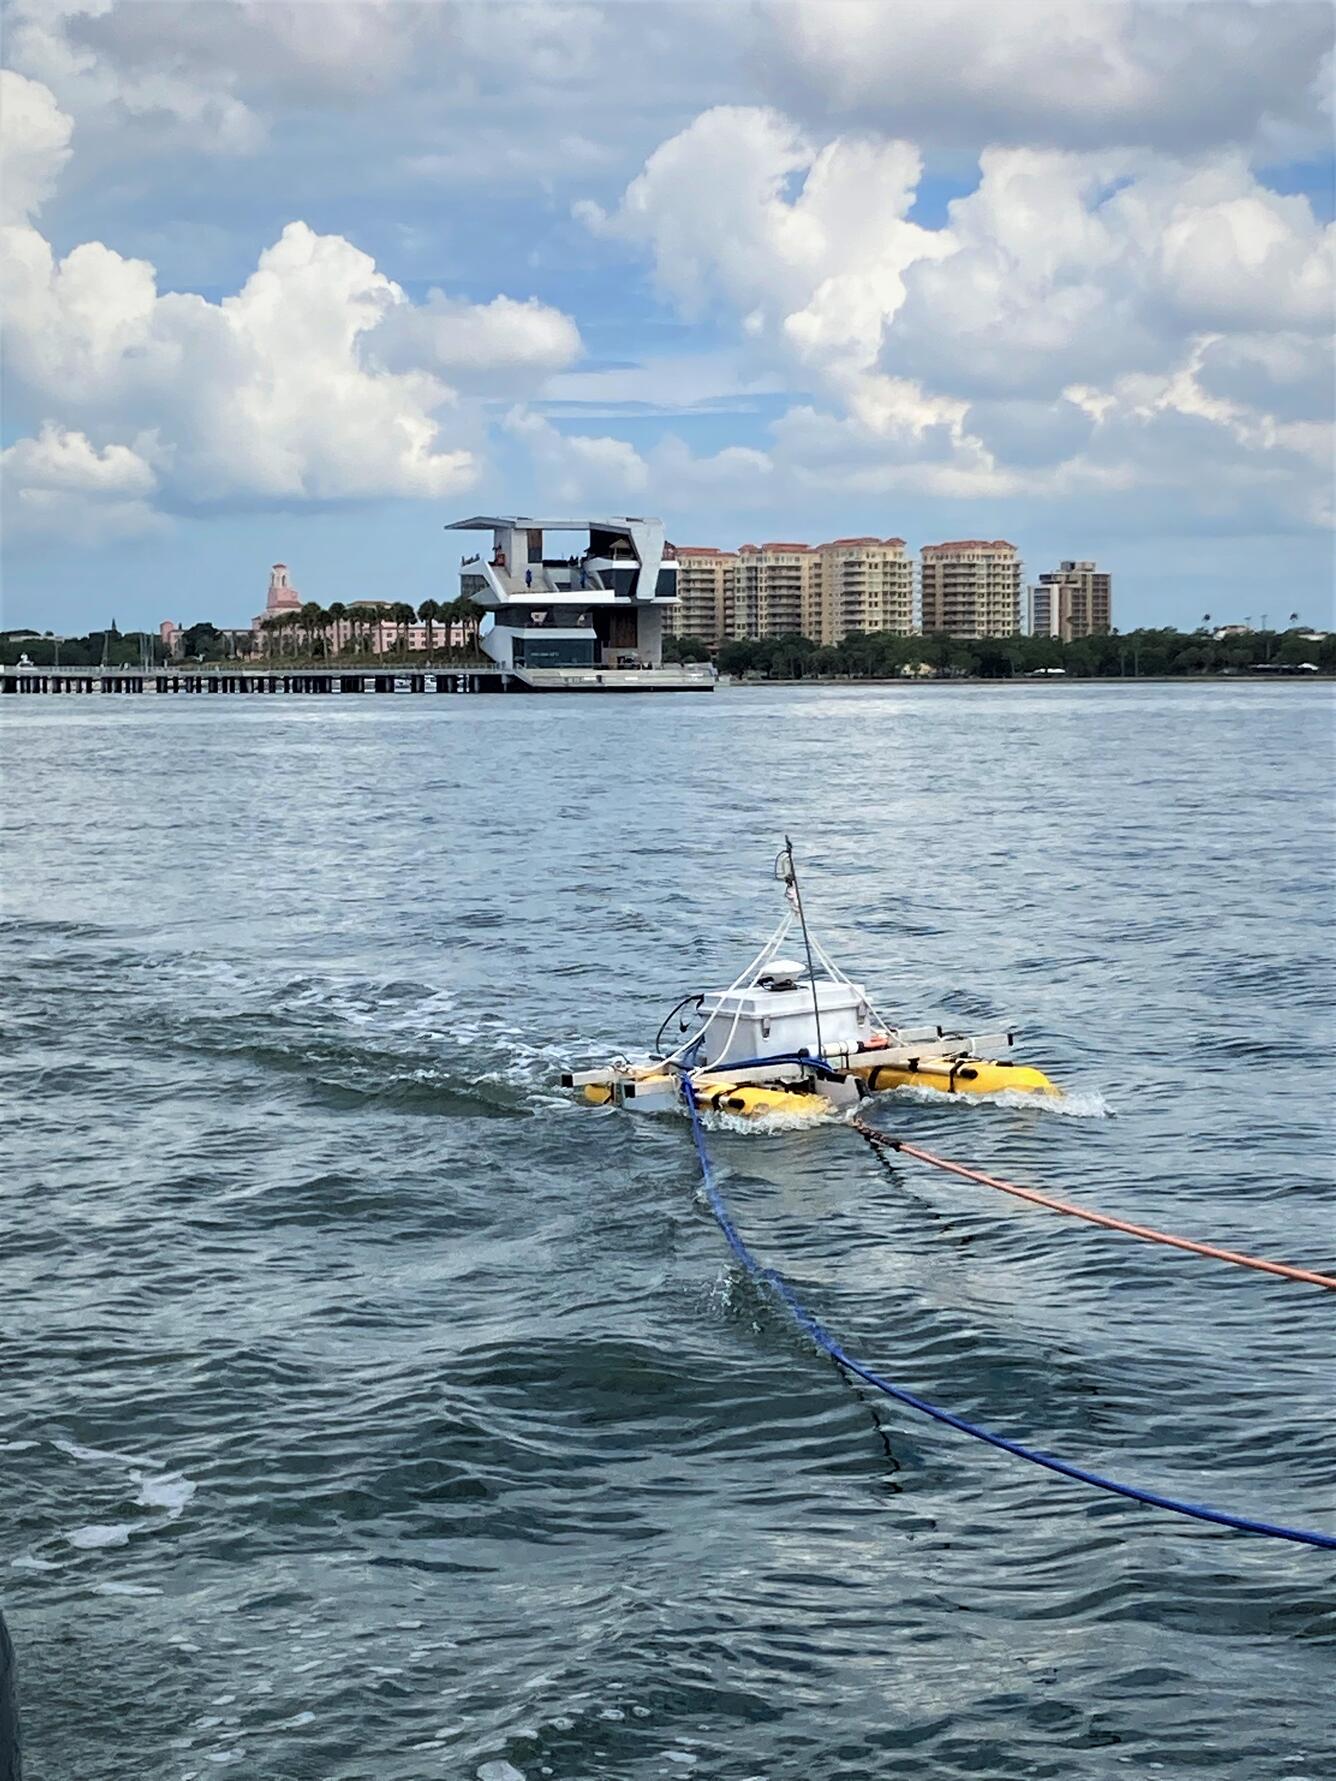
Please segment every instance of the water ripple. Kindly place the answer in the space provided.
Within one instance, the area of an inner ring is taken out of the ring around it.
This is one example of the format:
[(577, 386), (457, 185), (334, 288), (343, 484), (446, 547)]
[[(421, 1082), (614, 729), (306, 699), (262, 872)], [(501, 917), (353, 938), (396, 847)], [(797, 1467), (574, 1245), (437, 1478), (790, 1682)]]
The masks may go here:
[[(1052, 689), (1041, 705), (1008, 689), (742, 690), (711, 702), (505, 700), (89, 708), (30, 700), (0, 713), (24, 768), (9, 777), (3, 1078), (9, 1093), (0, 1310), (9, 1410), (0, 1434), (4, 1603), (20, 1648), (33, 1774), (159, 1781), (233, 1772), (249, 1781), (581, 1781), (1172, 1776), (1311, 1781), (1336, 1765), (1328, 1713), (1336, 1592), (1324, 1557), (1170, 1519), (1016, 1463), (854, 1387), (732, 1263), (702, 1205), (683, 1123), (582, 1108), (553, 1087), (559, 1069), (646, 1042), (681, 989), (729, 976), (774, 919), (774, 838), (795, 833), (821, 934), (899, 1016), (1015, 1021), (1030, 1056), (1072, 1088), (1066, 1103), (964, 1102), (923, 1091), (876, 1097), (875, 1122), (939, 1152), (1115, 1214), (1329, 1271), (1336, 1264), (1331, 1111), (1318, 1064), (1332, 1050), (1330, 696), (1326, 687)], [(911, 1389), (1048, 1450), (1183, 1495), (1310, 1525), (1336, 1525), (1330, 1462), (1331, 1321), (1324, 1294), (1112, 1236), (867, 1148), (842, 1121), (743, 1123), (720, 1118), (710, 1141), (746, 1237), (853, 1351)], [(145, 815), (188, 789), (208, 812), (188, 827)], [(841, 772), (812, 771), (838, 732)]]

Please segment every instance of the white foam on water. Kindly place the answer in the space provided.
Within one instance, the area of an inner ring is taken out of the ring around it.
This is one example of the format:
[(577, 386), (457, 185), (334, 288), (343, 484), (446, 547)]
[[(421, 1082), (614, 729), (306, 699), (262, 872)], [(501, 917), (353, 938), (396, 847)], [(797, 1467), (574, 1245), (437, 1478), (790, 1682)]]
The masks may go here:
[[(1043, 1111), (1062, 1117), (1102, 1119), (1114, 1117), (1114, 1110), (1100, 1091), (1091, 1090), (1082, 1092), (1066, 1091), (1058, 1100), (1040, 1096)], [(1034, 1101), (1034, 1097), (1018, 1097), (1022, 1104), (1029, 1105)]]
[(126, 1524), (106, 1525), (91, 1524), (74, 1530), (65, 1536), (69, 1544), (81, 1550), (93, 1550), (115, 1545), (124, 1545), (128, 1543), (133, 1529)]
[(160, 1467), (165, 1463), (142, 1455), (132, 1456), (110, 1451), (84, 1447), (76, 1443), (57, 1438), (53, 1443), (58, 1449), (77, 1459), (92, 1462), (122, 1464), (137, 1468), (146, 1467)]
[(180, 1473), (161, 1473), (150, 1476), (134, 1472), (131, 1481), (139, 1485), (139, 1492), (135, 1500), (137, 1506), (165, 1509), (168, 1519), (176, 1519), (196, 1493), (196, 1484)]
[(782, 1132), (808, 1130), (831, 1122), (839, 1111), (831, 1106), (824, 1106), (820, 1111), (774, 1111), (752, 1116), (702, 1110), (702, 1122), (706, 1129), (750, 1136), (767, 1136)]
[(295, 1729), (305, 1726), (314, 1722), (316, 1716), (312, 1710), (303, 1710), (287, 1720), (275, 1722), (273, 1729)]
[(899, 1097), (927, 1105), (949, 1105), (956, 1109), (983, 1110), (1000, 1107), (1068, 1118), (1101, 1119), (1112, 1117), (1113, 1111), (1103, 1095), (1095, 1090), (1065, 1091), (1059, 1096), (1032, 1094), (1016, 1090), (1004, 1090), (988, 1096), (950, 1093), (920, 1084), (899, 1086), (885, 1097), (888, 1103)]
[(14, 1440), (10, 1441), (0, 1441), (0, 1452), (14, 1452), (25, 1451), (36, 1447), (38, 1443), (32, 1440)]
[(54, 1561), (41, 1558), (34, 1555), (22, 1555), (11, 1560), (12, 1567), (17, 1568), (35, 1570), (56, 1570), (61, 1567)]
[(476, 1781), (526, 1781), (525, 1773), (503, 1759), (484, 1762), (476, 1771)]
[(164, 1593), (162, 1589), (154, 1587), (125, 1582), (109, 1581), (93, 1585), (93, 1592), (109, 1596), (136, 1597), (158, 1597)]

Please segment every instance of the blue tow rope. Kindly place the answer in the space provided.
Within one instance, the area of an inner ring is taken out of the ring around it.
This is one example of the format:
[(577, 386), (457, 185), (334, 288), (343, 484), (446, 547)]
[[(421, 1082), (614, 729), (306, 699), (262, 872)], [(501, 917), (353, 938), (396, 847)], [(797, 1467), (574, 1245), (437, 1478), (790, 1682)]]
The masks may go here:
[(688, 1110), (707, 1202), (735, 1257), (750, 1276), (772, 1289), (797, 1324), (835, 1364), (887, 1397), (978, 1440), (1071, 1479), (1156, 1508), (1242, 1532), (1284, 1540), (1322, 1549), (1336, 1550), (1336, 1535), (1297, 1529), (1182, 1501), (1164, 1494), (1115, 1480), (1040, 1452), (981, 1427), (889, 1381), (849, 1355), (805, 1307), (779, 1272), (758, 1262), (737, 1229), (718, 1188), (691, 1080), (685, 1073), (681, 1077), (682, 1092)]

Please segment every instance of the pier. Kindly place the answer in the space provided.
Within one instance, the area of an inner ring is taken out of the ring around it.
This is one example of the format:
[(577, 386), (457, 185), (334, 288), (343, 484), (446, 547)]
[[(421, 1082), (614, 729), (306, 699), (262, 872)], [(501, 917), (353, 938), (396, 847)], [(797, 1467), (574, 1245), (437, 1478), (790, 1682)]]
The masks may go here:
[(424, 693), (470, 693), (507, 691), (512, 678), (492, 667), (471, 666), (430, 671), (370, 672), (342, 670), (234, 671), (203, 669), (194, 672), (175, 667), (145, 670), (119, 669), (7, 667), (0, 671), (0, 694), (96, 694), (241, 695), (245, 696)]
[(193, 671), (175, 665), (156, 669), (49, 668), (28, 665), (0, 667), (0, 695), (223, 695), (265, 697), (285, 695), (380, 695), (513, 693), (714, 691), (714, 676), (694, 664), (642, 670), (548, 669), (503, 669), (494, 664), (469, 664), (431, 669), (407, 668), (396, 671), (331, 668), (236, 670), (205, 668)]

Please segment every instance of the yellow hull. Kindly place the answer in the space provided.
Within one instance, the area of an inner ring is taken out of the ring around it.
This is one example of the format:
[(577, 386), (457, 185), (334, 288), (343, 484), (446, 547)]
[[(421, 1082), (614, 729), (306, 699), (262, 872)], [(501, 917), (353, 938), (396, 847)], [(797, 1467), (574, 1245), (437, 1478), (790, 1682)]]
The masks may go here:
[(1007, 1091), (1059, 1097), (1063, 1091), (1041, 1071), (1031, 1066), (979, 1059), (925, 1059), (913, 1064), (877, 1065), (857, 1072), (872, 1093), (908, 1086), (928, 1087), (944, 1093), (985, 1095)]
[[(749, 1117), (778, 1112), (794, 1113), (810, 1116), (826, 1115), (832, 1111), (832, 1104), (826, 1097), (809, 1091), (722, 1082), (696, 1085), (697, 1102), (701, 1108)], [(583, 1091), (586, 1100), (593, 1105), (606, 1105), (617, 1099), (617, 1090), (610, 1085), (588, 1084)], [(672, 1078), (664, 1072), (636, 1079), (635, 1087), (638, 1094), (644, 1096), (666, 1087)]]
[[(903, 1087), (926, 1087), (945, 1094), (988, 1095), (1007, 1092), (1059, 1097), (1063, 1091), (1040, 1070), (1032, 1066), (972, 1058), (955, 1059), (924, 1059), (916, 1062), (865, 1066), (849, 1073), (862, 1081), (868, 1092), (883, 1092)], [(796, 1088), (695, 1079), (697, 1101), (702, 1108), (748, 1117), (780, 1112), (815, 1117), (834, 1112), (831, 1100), (805, 1086)], [(587, 1103), (602, 1106), (641, 1098), (652, 1108), (677, 1099), (676, 1077), (670, 1072), (652, 1072), (628, 1077), (624, 1089), (621, 1083), (590, 1083), (582, 1089)]]
[(697, 1089), (698, 1105), (719, 1111), (749, 1117), (779, 1112), (810, 1116), (825, 1116), (833, 1111), (832, 1103), (824, 1096), (816, 1093), (744, 1084), (712, 1086), (705, 1090)]

